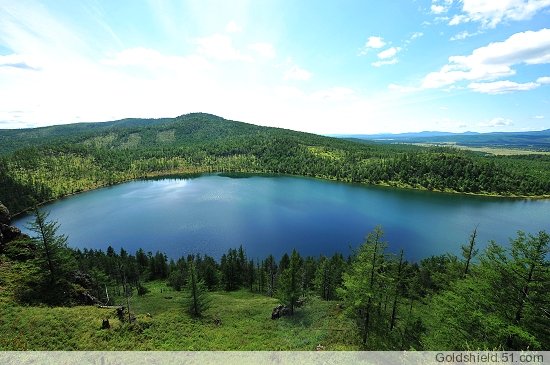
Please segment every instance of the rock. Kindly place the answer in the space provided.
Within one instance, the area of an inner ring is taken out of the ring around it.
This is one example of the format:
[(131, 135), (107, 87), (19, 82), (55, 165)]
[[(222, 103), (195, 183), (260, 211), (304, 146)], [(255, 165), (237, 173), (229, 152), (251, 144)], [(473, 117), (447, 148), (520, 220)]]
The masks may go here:
[(277, 319), (281, 317), (282, 316), (290, 315), (290, 308), (287, 307), (283, 305), (279, 305), (273, 309), (271, 319)]
[(110, 324), (108, 319), (104, 319), (103, 318), (102, 323), (101, 329), (108, 329), (110, 328)]
[(3, 237), (2, 242), (6, 243), (11, 241), (21, 236), (21, 231), (16, 227), (5, 224), (0, 223), (0, 232), (2, 233)]
[(0, 201), (0, 224), (2, 224), (9, 225), (11, 220), (9, 211)]

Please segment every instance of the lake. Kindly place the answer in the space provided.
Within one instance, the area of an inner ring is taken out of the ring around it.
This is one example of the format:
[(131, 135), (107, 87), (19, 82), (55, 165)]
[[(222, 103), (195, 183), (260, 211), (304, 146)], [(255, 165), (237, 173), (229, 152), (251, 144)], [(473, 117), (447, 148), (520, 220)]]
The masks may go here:
[[(191, 178), (169, 178), (134, 181), (73, 196), (48, 204), (43, 208), (50, 211), (50, 219), (57, 220), (60, 225), (59, 232), (68, 235), (70, 247), (105, 249), (110, 245), (118, 250), (122, 247), (133, 254), (139, 247), (154, 253), (159, 249), (173, 259), (191, 253), (202, 253), (218, 258), (230, 248), (244, 247), (250, 258), (263, 258), (272, 253), (277, 257), (296, 248), (303, 255), (330, 255), (338, 251), (348, 256), (351, 247), (357, 247), (377, 225), (382, 225), (390, 252), (398, 253), (402, 247), (408, 260), (418, 260), (427, 256), (448, 253), (460, 254), (460, 245), (468, 242), (470, 234), (477, 225), (479, 247), (484, 247), (490, 239), (504, 245), (520, 230), (533, 233), (543, 230), (550, 231), (550, 201), (483, 197), (356, 185), (306, 178), (283, 176), (240, 176), (205, 175)], [(14, 224), (23, 230), (30, 217), (15, 219)]]

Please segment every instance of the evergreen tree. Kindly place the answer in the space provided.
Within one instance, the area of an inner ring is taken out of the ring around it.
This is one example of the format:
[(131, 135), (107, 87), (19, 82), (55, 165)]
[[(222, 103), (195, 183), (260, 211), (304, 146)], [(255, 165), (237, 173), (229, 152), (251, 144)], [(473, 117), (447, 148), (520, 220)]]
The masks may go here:
[(36, 281), (34, 290), (38, 292), (38, 297), (28, 298), (32, 301), (36, 300), (45, 302), (51, 304), (65, 304), (69, 302), (73, 294), (71, 284), (69, 279), (77, 266), (76, 262), (71, 250), (67, 246), (67, 240), (66, 236), (56, 234), (59, 227), (57, 222), (48, 220), (49, 213), (40, 210), (36, 208), (34, 212), (35, 216), (35, 220), (29, 224), (27, 228), (36, 234), (30, 240), (37, 248), (36, 262), (42, 270), (41, 275), (33, 279)]
[(369, 340), (374, 331), (383, 327), (384, 318), (381, 316), (380, 307), (385, 294), (385, 286), (387, 279), (384, 274), (385, 258), (384, 252), (386, 244), (380, 240), (384, 234), (379, 226), (374, 231), (368, 235), (366, 241), (359, 249), (348, 272), (343, 275), (343, 285), (339, 292), (344, 301), (347, 315), (354, 319), (357, 325), (358, 330), (361, 334), (363, 346), (368, 348), (369, 344)]
[(282, 273), (279, 282), (278, 295), (282, 302), (286, 304), (290, 307), (290, 313), (293, 314), (297, 302), (301, 294), (301, 281), (302, 261), (298, 252), (294, 249), (290, 257), (288, 266)]
[(455, 281), (445, 290), (433, 297), (428, 308), (429, 315), (424, 318), (427, 330), (421, 340), (425, 349), (450, 350), (459, 348), (518, 350), (527, 348), (535, 350), (547, 348), (550, 344), (550, 316), (547, 309), (550, 302), (550, 277), (548, 255), (550, 238), (546, 232), (540, 232), (536, 237), (518, 231), (518, 236), (511, 241), (510, 248), (506, 249), (492, 242), (480, 259), (480, 264), (463, 279)]
[(191, 260), (189, 267), (187, 282), (186, 294), (185, 301), (185, 306), (190, 314), (195, 317), (200, 317), (209, 307), (210, 301), (208, 297), (207, 291), (203, 281), (199, 280), (195, 262)]

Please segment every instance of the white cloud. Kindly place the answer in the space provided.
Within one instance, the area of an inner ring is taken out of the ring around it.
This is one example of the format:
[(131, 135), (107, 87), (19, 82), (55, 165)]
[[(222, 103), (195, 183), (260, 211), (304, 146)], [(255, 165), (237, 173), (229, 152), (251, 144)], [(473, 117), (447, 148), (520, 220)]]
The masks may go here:
[(388, 85), (388, 89), (392, 91), (396, 91), (402, 93), (407, 93), (414, 92), (419, 90), (417, 87), (400, 85), (391, 83), (391, 84)]
[(384, 65), (388, 65), (397, 64), (399, 60), (394, 56), (402, 49), (399, 47), (391, 47), (377, 54), (379, 61), (377, 61), (370, 64), (375, 67), (380, 67)]
[(382, 37), (376, 36), (370, 36), (365, 44), (359, 53), (359, 55), (365, 55), (367, 54), (369, 50), (375, 49), (379, 49), (385, 46), (386, 44)]
[(494, 128), (499, 127), (510, 126), (514, 125), (512, 121), (512, 120), (500, 117), (497, 117), (483, 123), (480, 123), (479, 126), (483, 127), (487, 127)]
[(379, 59), (386, 59), (394, 57), (401, 49), (400, 47), (392, 47), (390, 48), (385, 50), (381, 52), (377, 55)]
[(393, 58), (393, 59), (381, 61), (377, 61), (370, 64), (375, 67), (380, 67), (386, 65), (391, 65), (399, 63), (397, 58)]
[(291, 80), (306, 81), (310, 79), (312, 75), (310, 72), (295, 65), (289, 69), (285, 72), (284, 79), (287, 80)]
[(477, 32), (471, 33), (465, 30), (465, 31), (458, 33), (450, 38), (451, 41), (460, 40), (461, 40), (477, 35), (481, 33), (479, 32)]
[(386, 42), (384, 42), (382, 37), (374, 36), (372, 36), (368, 38), (368, 40), (365, 45), (366, 48), (371, 48), (378, 49), (384, 47), (386, 44)]
[(207, 70), (212, 66), (203, 58), (199, 56), (193, 55), (187, 57), (166, 55), (162, 54), (156, 50), (140, 47), (137, 48), (126, 49), (116, 54), (112, 57), (103, 60), (102, 63), (106, 65), (115, 66), (139, 66), (151, 69), (160, 69), (174, 71), (192, 70), (192, 72), (196, 72), (198, 69)]
[(471, 21), (480, 22), (483, 27), (489, 28), (493, 28), (501, 22), (510, 21), (518, 21), (531, 19), (536, 13), (550, 5), (550, 0), (461, 0), (463, 14), (455, 15), (448, 24), (455, 25)]
[(238, 25), (235, 21), (231, 21), (226, 25), (225, 30), (226, 32), (231, 33), (238, 33), (242, 32), (242, 27)]
[(437, 15), (440, 14), (448, 12), (454, 0), (432, 0), (432, 4), (430, 9), (432, 13)]
[(476, 92), (490, 94), (502, 94), (519, 91), (526, 91), (534, 89), (540, 86), (540, 84), (534, 82), (522, 83), (518, 83), (506, 80), (505, 81), (501, 81), (482, 83), (471, 83), (467, 87)]
[(544, 77), (539, 77), (536, 81), (537, 83), (545, 85), (543, 84), (550, 84), (550, 77), (546, 76)]
[(445, 65), (438, 71), (430, 73), (423, 78), (422, 88), (438, 88), (451, 85), (461, 81), (490, 81), (513, 75), (517, 72), (511, 66), (521, 64), (543, 64), (550, 63), (550, 29), (542, 29), (538, 31), (529, 31), (517, 33), (502, 42), (497, 42), (475, 49), (469, 56), (449, 56), (449, 63)]
[(415, 32), (411, 35), (410, 40), (413, 40), (421, 37), (425, 34), (422, 32)]
[(312, 94), (311, 96), (313, 99), (333, 101), (339, 101), (346, 100), (353, 96), (354, 92), (352, 89), (344, 87), (335, 87), (328, 89), (319, 91)]
[(544, 115), (537, 115), (532, 118), (534, 119), (544, 119), (545, 118)]
[(248, 48), (252, 50), (258, 54), (260, 56), (267, 59), (272, 59), (276, 57), (276, 52), (272, 44), (264, 42), (258, 42), (260, 43), (256, 43), (250, 44)]
[(223, 61), (243, 61), (250, 62), (253, 60), (251, 56), (243, 54), (233, 46), (232, 38), (223, 34), (215, 34), (213, 35), (196, 39), (195, 42), (198, 48), (198, 52), (203, 55), (211, 58)]
[(26, 57), (22, 55), (16, 54), (11, 54), (9, 55), (0, 55), (0, 67), (7, 67), (20, 69), (25, 70), (39, 70), (40, 66), (39, 61), (30, 57)]
[(447, 10), (444, 6), (438, 5), (433, 4), (432, 6), (431, 4), (431, 12), (435, 14), (440, 14), (446, 12)]

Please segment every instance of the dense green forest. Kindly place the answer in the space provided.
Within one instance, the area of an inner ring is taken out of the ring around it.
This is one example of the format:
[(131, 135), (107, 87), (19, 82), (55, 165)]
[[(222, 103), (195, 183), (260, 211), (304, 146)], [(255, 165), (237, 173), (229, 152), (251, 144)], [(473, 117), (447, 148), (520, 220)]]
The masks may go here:
[(449, 148), (429, 148), (407, 145), (388, 145), (373, 143), (360, 143), (281, 129), (257, 126), (223, 119), (212, 115), (196, 113), (170, 119), (129, 119), (115, 122), (78, 124), (22, 130), (0, 130), (0, 199), (16, 213), (39, 203), (75, 193), (132, 179), (171, 174), (211, 172), (238, 172), (291, 174), (358, 183), (375, 184), (443, 191), (510, 196), (550, 196), (550, 156), (491, 156)]
[[(476, 247), (476, 229), (464, 241), (461, 257), (446, 255), (425, 258), (419, 262), (407, 262), (402, 251), (399, 255), (388, 253), (381, 228), (375, 228), (349, 258), (336, 253), (331, 257), (303, 257), (296, 250), (277, 259), (271, 255), (259, 260), (250, 259), (243, 248), (231, 249), (219, 259), (197, 254), (173, 260), (162, 253), (116, 251), (110, 247), (105, 251), (67, 248), (65, 237), (57, 234), (58, 223), (49, 221), (46, 213), (36, 210), (32, 237), (19, 236), (0, 245), (0, 307), (6, 315), (0, 322), (3, 337), (0, 341), (0, 349), (102, 349), (100, 344), (85, 342), (91, 336), (110, 348), (162, 348), (179, 336), (191, 336), (205, 348), (233, 348), (280, 349), (279, 344), (266, 342), (262, 336), (279, 337), (278, 329), (311, 337), (332, 349), (421, 350), (540, 350), (550, 347), (550, 263), (548, 259), (550, 236), (542, 231), (535, 235), (518, 232), (507, 247), (492, 242), (482, 253)], [(36, 311), (22, 305), (69, 306), (87, 304), (120, 305), (126, 307), (110, 322), (118, 327), (110, 334), (99, 327), (101, 314), (80, 309), (72, 312), (58, 312), (52, 308)], [(79, 328), (86, 327), (81, 321), (91, 321), (94, 325), (85, 334), (73, 333), (75, 338), (43, 330), (48, 339), (44, 342), (39, 332), (30, 338), (16, 330), (35, 320), (56, 328), (69, 321)], [(247, 335), (239, 344), (220, 344), (214, 335), (209, 341), (207, 334), (219, 327), (237, 337)], [(142, 298), (165, 304), (181, 291), (175, 310), (169, 311), (164, 304), (156, 304), (154, 315), (142, 311)], [(256, 319), (238, 334), (236, 318), (252, 316)], [(154, 296), (147, 292), (159, 288), (159, 282), (165, 282), (173, 290)], [(288, 343), (282, 348), (311, 349), (315, 343)], [(219, 297), (236, 307), (210, 309), (211, 305), (220, 306)], [(316, 320), (338, 328), (319, 329)], [(271, 312), (274, 303), (282, 303), (281, 312)], [(121, 343), (112, 345), (111, 336)], [(73, 319), (69, 313), (80, 313)], [(174, 323), (187, 323), (175, 328)]]

